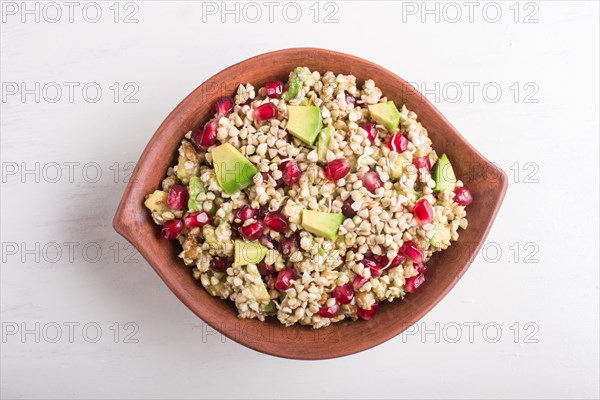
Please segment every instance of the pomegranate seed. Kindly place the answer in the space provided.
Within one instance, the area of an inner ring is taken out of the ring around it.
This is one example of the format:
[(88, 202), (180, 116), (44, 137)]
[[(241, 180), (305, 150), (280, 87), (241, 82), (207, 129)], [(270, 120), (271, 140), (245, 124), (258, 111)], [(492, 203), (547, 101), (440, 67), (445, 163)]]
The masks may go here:
[(254, 218), (256, 218), (258, 211), (250, 206), (251, 205), (244, 205), (237, 211), (235, 215), (236, 219), (240, 219), (242, 223), (249, 219)]
[(355, 97), (346, 91), (345, 92), (345, 100), (347, 104), (347, 105), (351, 105), (354, 106), (356, 101)]
[(273, 81), (265, 84), (264, 88), (265, 90), (265, 94), (267, 97), (274, 98), (281, 98), (282, 95), (284, 90), (284, 84), (280, 81)]
[(383, 267), (379, 261), (373, 256), (366, 256), (362, 261), (363, 265), (371, 270), (371, 275), (374, 276), (379, 276), (381, 275), (383, 271)]
[(191, 139), (190, 139), (197, 151), (207, 150), (210, 147), (215, 144), (217, 137), (217, 131), (218, 125), (216, 121), (211, 120), (206, 123), (202, 129), (196, 129), (192, 132)]
[(211, 262), (211, 268), (216, 272), (225, 272), (230, 265), (229, 260), (225, 257), (213, 257), (212, 261)]
[(418, 275), (407, 279), (406, 278), (405, 289), (404, 287), (405, 292), (410, 293), (411, 293), (415, 292), (418, 287), (423, 283), (425, 279), (425, 275), (422, 273)]
[(352, 285), (354, 291), (358, 291), (369, 279), (365, 278), (360, 275), (356, 275), (353, 280)]
[(277, 232), (284, 232), (288, 229), (289, 225), (288, 218), (284, 215), (280, 213), (273, 213), (268, 215), (264, 218), (264, 222), (267, 227)]
[(428, 157), (426, 156), (422, 156), (424, 157), (417, 157), (413, 159), (413, 165), (415, 165), (418, 169), (425, 168), (429, 171), (431, 170), (431, 163)]
[(347, 218), (352, 218), (357, 215), (357, 212), (351, 207), (354, 202), (351, 197), (347, 197), (349, 198), (343, 203), (342, 210), (343, 215)]
[(245, 239), (250, 240), (255, 240), (259, 238), (263, 234), (265, 227), (263, 222), (258, 221), (239, 228), (239, 232)]
[(217, 114), (219, 118), (222, 117), (226, 117), (230, 115), (234, 108), (234, 102), (233, 98), (229, 97), (222, 97), (216, 101), (215, 104), (215, 109)]
[(337, 303), (331, 306), (327, 306), (325, 305), (321, 307), (317, 313), (320, 316), (324, 318), (332, 318), (336, 317), (339, 313), (340, 309), (340, 307)]
[(269, 210), (269, 205), (264, 205), (260, 207), (259, 208), (258, 213), (258, 217), (262, 219), (263, 219), (271, 213), (270, 208)]
[(283, 255), (285, 256), (289, 255), (296, 249), (300, 248), (300, 239), (298, 235), (294, 235), (284, 240), (281, 244), (281, 250)]
[(167, 200), (167, 206), (172, 209), (179, 210), (183, 209), (186, 204), (187, 204), (189, 196), (188, 191), (186, 187), (181, 185), (173, 185), (169, 190)]
[(454, 201), (458, 204), (465, 207), (471, 204), (473, 200), (470, 190), (465, 187), (461, 187), (457, 186), (454, 190), (455, 198), (454, 196)]
[(200, 211), (189, 214), (184, 217), (184, 225), (190, 228), (197, 227), (201, 227), (206, 225), (211, 222), (212, 218), (206, 211)]
[(344, 158), (340, 158), (328, 162), (325, 168), (325, 177), (330, 180), (337, 181), (347, 176), (350, 171), (351, 167), (350, 163)]
[(276, 271), (274, 265), (275, 264), (268, 265), (263, 259), (257, 266), (257, 267), (261, 275), (266, 276), (273, 275)]
[(413, 266), (420, 274), (426, 271), (427, 269), (426, 265), (422, 263), (414, 263)]
[(360, 318), (364, 320), (369, 320), (373, 318), (376, 312), (378, 305), (376, 301), (371, 307), (369, 310), (358, 308), (357, 313)]
[(171, 240), (176, 238), (180, 234), (182, 230), (184, 225), (182, 221), (178, 219), (174, 220), (170, 220), (164, 223), (161, 231), (161, 235), (164, 239)]
[(288, 289), (291, 285), (291, 280), (295, 279), (295, 275), (294, 271), (290, 268), (289, 268), (282, 270), (278, 273), (275, 284), (275, 288), (278, 290), (283, 291)]
[(344, 284), (346, 285), (336, 286), (332, 292), (332, 296), (341, 304), (347, 304), (351, 303), (351, 302), (354, 297), (354, 291), (351, 284)]
[(390, 138), (388, 143), (388, 147), (392, 150), (398, 153), (402, 153), (402, 152), (406, 151), (408, 143), (408, 139), (404, 136), (400, 130), (396, 130)]
[(271, 119), (276, 118), (278, 114), (278, 110), (275, 104), (269, 102), (257, 107), (254, 111), (254, 119), (257, 121), (263, 121)]
[(368, 135), (368, 139), (370, 140), (371, 144), (373, 143), (377, 135), (377, 129), (376, 124), (372, 123), (366, 123), (362, 128), (366, 131)]
[(423, 255), (419, 248), (411, 241), (405, 241), (401, 247), (399, 251), (414, 262), (418, 263), (422, 262), (423, 256)]
[(426, 224), (432, 222), (434, 212), (432, 207), (428, 200), (423, 198), (423, 199), (418, 200), (413, 208), (413, 212), (422, 224)]
[(394, 268), (398, 266), (403, 263), (406, 259), (406, 258), (403, 254), (399, 253), (398, 253), (392, 261), (389, 267), (387, 268)]
[(372, 172), (365, 173), (362, 178), (362, 183), (363, 185), (369, 192), (374, 193), (379, 188), (383, 186), (383, 184), (379, 176), (375, 171), (370, 171)]
[(289, 160), (279, 165), (282, 171), (282, 180), (286, 185), (290, 186), (298, 182), (302, 174), (300, 168), (298, 164), (295, 160)]

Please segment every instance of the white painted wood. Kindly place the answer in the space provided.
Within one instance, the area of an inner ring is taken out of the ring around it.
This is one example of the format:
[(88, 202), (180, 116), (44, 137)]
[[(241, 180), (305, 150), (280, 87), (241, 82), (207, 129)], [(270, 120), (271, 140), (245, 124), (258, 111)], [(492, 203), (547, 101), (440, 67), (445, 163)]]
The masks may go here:
[[(94, 24), (94, 4), (77, 3), (70, 24), (67, 5), (58, 1), (62, 19), (52, 24), (57, 11), (44, 3), (26, 3), (40, 14), (23, 14), (21, 2), (2, 2), (1, 53), (2, 258), (1, 277), (2, 346), (1, 391), (2, 398), (394, 398), (598, 398), (598, 384), (598, 93), (598, 2), (475, 3), (471, 24), (466, 3), (425, 3), (429, 10), (439, 9), (439, 22), (417, 2), (340, 2), (320, 3), (317, 24), (309, 2), (297, 3), (303, 18), (291, 24), (294, 9), (279, 2), (270, 23), (267, 4), (258, 2), (263, 20), (251, 24), (256, 11), (239, 2), (239, 23), (233, 14), (211, 14), (222, 2), (121, 2), (118, 24), (110, 2), (97, 2), (103, 14)], [(422, 321), (406, 334), (362, 354), (325, 362), (288, 361), (256, 353), (212, 332), (184, 307), (137, 254), (128, 262), (130, 250), (110, 226), (129, 163), (135, 162), (155, 129), (181, 99), (212, 74), (242, 59), (271, 50), (297, 46), (316, 46), (351, 53), (379, 63), (428, 91), (440, 84), (440, 98), (427, 94), (467, 139), (512, 176), (509, 191), (485, 250), (453, 291)], [(93, 98), (95, 85), (103, 91), (97, 103), (86, 101), (81, 88), (88, 83), (87, 98)], [(21, 84), (31, 90), (40, 82), (40, 102), (30, 93), (22, 99)], [(134, 10), (137, 23), (123, 23), (123, 18)], [(325, 16), (335, 10), (336, 23), (323, 23)], [(71, 103), (66, 82), (77, 83)], [(493, 23), (495, 4), (502, 10), (500, 21)], [(102, 329), (98, 343), (89, 343), (98, 328)], [(54, 104), (56, 85), (62, 89), (62, 98)], [(123, 102), (134, 88), (136, 103)], [(120, 90), (115, 104), (113, 85), (116, 81)], [(456, 10), (461, 10), (461, 20), (452, 24)], [(503, 91), (497, 102), (493, 101), (497, 87)], [(499, 327), (501, 336), (491, 344)], [(470, 100), (468, 86), (475, 88)], [(59, 326), (62, 336), (54, 340)]]

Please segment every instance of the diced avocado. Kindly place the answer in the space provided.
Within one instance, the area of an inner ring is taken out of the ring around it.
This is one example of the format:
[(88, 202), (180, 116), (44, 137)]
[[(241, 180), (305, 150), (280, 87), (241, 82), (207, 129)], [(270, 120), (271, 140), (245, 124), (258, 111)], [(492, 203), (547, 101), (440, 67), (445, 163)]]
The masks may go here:
[(193, 171), (189, 170), (185, 168), (185, 164), (188, 160), (184, 157), (179, 155), (178, 159), (178, 163), (176, 171), (177, 178), (184, 183), (188, 182)]
[(338, 236), (339, 227), (345, 219), (344, 214), (320, 212), (311, 210), (304, 210), (302, 216), (302, 225), (304, 229), (316, 235), (322, 236), (330, 240), (336, 240)]
[(261, 277), (256, 265), (250, 264), (245, 267), (247, 273), (254, 276), (259, 277), (254, 281), (257, 283), (252, 283), (248, 285), (250, 291), (259, 303), (267, 303), (271, 301), (269, 294), (265, 285)]
[(306, 76), (309, 72), (303, 67), (296, 67), (290, 75), (288, 81), (288, 89), (284, 93), (282, 97), (284, 101), (288, 102), (290, 100), (295, 98), (298, 94), (303, 85)]
[(382, 125), (390, 132), (394, 132), (398, 129), (400, 120), (400, 113), (396, 107), (393, 101), (388, 101), (386, 102), (368, 106), (369, 112), (371, 116), (377, 123)]
[(194, 176), (190, 178), (188, 191), (189, 193), (188, 207), (189, 211), (198, 211), (202, 209), (202, 202), (197, 200), (197, 196), (201, 193), (205, 192), (205, 188), (203, 183), (198, 176)]
[(163, 211), (167, 209), (167, 205), (166, 204), (168, 195), (166, 191), (156, 190), (146, 198), (144, 204), (147, 208), (153, 212), (158, 212)]
[(254, 264), (255, 265), (262, 261), (265, 256), (267, 252), (266, 248), (257, 242), (248, 242), (239, 240), (235, 240), (235, 253), (234, 266), (242, 266), (250, 264)]
[(435, 185), (434, 191), (439, 192), (447, 190), (448, 191), (453, 191), (455, 187), (456, 183), (456, 177), (451, 164), (445, 153), (440, 158), (437, 164), (434, 175)]
[(393, 179), (398, 179), (402, 178), (404, 172), (407, 166), (413, 165), (405, 156), (398, 155), (398, 156), (394, 162), (390, 163), (390, 177)]
[(431, 237), (429, 241), (431, 245), (438, 248), (445, 249), (450, 245), (451, 236), (451, 232), (449, 227), (441, 224), (434, 224), (434, 233), (432, 237)]
[(219, 248), (221, 244), (219, 242), (216, 235), (215, 228), (211, 225), (206, 225), (202, 228), (202, 232), (204, 239), (204, 243), (208, 245), (212, 248)]
[(330, 125), (322, 129), (319, 135), (319, 138), (317, 146), (318, 160), (322, 162), (326, 162), (326, 156), (329, 149), (329, 144), (332, 137), (335, 131), (334, 127)]
[(258, 172), (257, 168), (236, 149), (230, 143), (225, 143), (216, 147), (211, 150), (212, 157), (218, 183), (227, 194), (233, 194), (243, 189), (251, 184), (253, 176)]
[(313, 106), (288, 106), (288, 122), (286, 128), (288, 132), (309, 145), (313, 145), (322, 128), (322, 119), (319, 107)]

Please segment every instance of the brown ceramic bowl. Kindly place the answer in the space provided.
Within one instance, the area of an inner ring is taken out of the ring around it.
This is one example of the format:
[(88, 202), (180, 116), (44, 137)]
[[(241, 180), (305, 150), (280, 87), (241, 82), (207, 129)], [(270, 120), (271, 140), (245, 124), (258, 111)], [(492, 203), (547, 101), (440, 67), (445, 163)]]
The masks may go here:
[[(299, 359), (326, 359), (347, 355), (371, 348), (396, 336), (419, 320), (443, 298), (464, 274), (486, 238), (503, 199), (507, 186), (507, 176), (477, 152), (440, 113), (433, 105), (401, 78), (384, 68), (357, 57), (328, 50), (309, 48), (296, 48), (277, 51), (253, 57), (223, 70), (198, 87), (172, 111), (151, 139), (139, 160), (121, 201), (113, 222), (114, 228), (136, 247), (176, 296), (197, 315), (216, 330), (241, 344), (262, 352), (283, 357)], [(177, 241), (165, 241), (159, 235), (160, 229), (154, 224), (147, 209), (143, 206), (144, 196), (159, 187), (168, 167), (175, 163), (180, 141), (186, 132), (202, 124), (211, 117), (213, 103), (220, 96), (233, 95), (239, 83), (250, 82), (257, 88), (266, 82), (274, 80), (286, 81), (288, 74), (297, 66), (306, 66), (313, 70), (355, 75), (359, 83), (372, 78), (388, 98), (416, 112), (421, 122), (427, 129), (438, 154), (447, 153), (459, 178), (469, 187), (475, 200), (468, 208), (469, 229), (461, 232), (459, 240), (446, 251), (438, 253), (428, 263), (427, 279), (417, 292), (406, 296), (404, 301), (381, 304), (375, 318), (370, 321), (345, 321), (317, 330), (302, 326), (284, 327), (275, 319), (264, 322), (236, 318), (236, 309), (232, 302), (210, 296), (193, 278), (190, 270), (177, 256), (181, 248)]]

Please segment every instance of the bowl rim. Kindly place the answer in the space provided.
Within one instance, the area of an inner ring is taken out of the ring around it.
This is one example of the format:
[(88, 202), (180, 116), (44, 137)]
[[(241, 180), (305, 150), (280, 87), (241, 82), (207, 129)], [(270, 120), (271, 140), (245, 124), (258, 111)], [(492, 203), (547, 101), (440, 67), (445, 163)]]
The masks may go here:
[[(138, 160), (120, 201), (112, 223), (114, 229), (135, 247), (174, 294), (195, 314), (208, 325), (228, 338), (244, 346), (269, 355), (292, 359), (317, 360), (341, 357), (368, 350), (393, 338), (421, 319), (439, 303), (449, 293), (471, 265), (474, 257), (468, 257), (457, 273), (456, 278), (428, 303), (418, 311), (408, 324), (397, 326), (386, 334), (379, 336), (378, 340), (363, 344), (357, 344), (350, 349), (329, 354), (290, 354), (275, 346), (263, 345), (259, 342), (240, 339), (218, 327), (214, 320), (203, 314), (201, 309), (191, 300), (191, 294), (182, 292), (155, 264), (148, 245), (136, 232), (140, 224), (136, 221), (131, 222), (127, 216), (140, 214), (146, 212), (142, 204), (135, 203), (132, 199), (132, 192), (145, 163), (148, 167), (148, 155), (158, 140), (172, 123), (177, 123), (178, 117), (191, 100), (203, 91), (208, 83), (220, 80), (228, 70), (273, 57), (300, 52), (310, 52), (312, 57), (316, 57), (320, 54), (332, 55), (367, 64), (376, 71), (382, 71), (390, 75), (401, 84), (408, 87), (409, 83), (388, 69), (372, 62), (353, 55), (325, 49), (310, 47), (298, 47), (271, 51), (248, 58), (232, 65), (211, 76), (188, 95), (171, 111), (152, 136)], [(487, 238), (505, 196), (508, 184), (508, 178), (505, 172), (486, 158), (466, 140), (446, 118), (425, 96), (420, 95), (423, 106), (443, 122), (460, 143), (494, 169), (497, 177), (497, 195), (495, 202), (489, 210), (490, 219), (479, 240), (473, 248), (473, 254), (477, 254)]]

